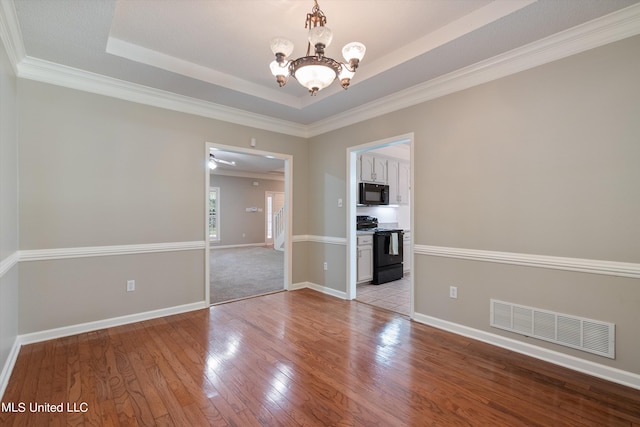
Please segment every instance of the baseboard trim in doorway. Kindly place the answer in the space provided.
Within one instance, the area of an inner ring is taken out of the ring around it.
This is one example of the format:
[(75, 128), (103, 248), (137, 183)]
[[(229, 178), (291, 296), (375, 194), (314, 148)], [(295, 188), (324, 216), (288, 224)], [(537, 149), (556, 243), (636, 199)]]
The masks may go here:
[(346, 300), (347, 296), (346, 292), (340, 291), (335, 289), (320, 285), (310, 282), (298, 282), (300, 283), (292, 284), (289, 288), (289, 290), (295, 290), (307, 288), (329, 295), (342, 299)]
[(263, 242), (261, 243), (240, 244), (232, 245), (217, 245), (211, 244), (210, 247), (211, 250), (224, 249), (240, 248), (255, 247), (262, 247), (267, 246), (267, 242)]
[(254, 298), (259, 297), (265, 296), (282, 292), (286, 292), (286, 289), (279, 289), (281, 290), (277, 290), (269, 292), (261, 293), (233, 299), (224, 301), (220, 301), (215, 303), (211, 303), (210, 306), (213, 307), (225, 304)]
[(0, 373), (0, 400), (2, 399), (12, 372), (18, 357), (20, 350), (20, 342), (17, 336), (13, 344), (6, 361)]

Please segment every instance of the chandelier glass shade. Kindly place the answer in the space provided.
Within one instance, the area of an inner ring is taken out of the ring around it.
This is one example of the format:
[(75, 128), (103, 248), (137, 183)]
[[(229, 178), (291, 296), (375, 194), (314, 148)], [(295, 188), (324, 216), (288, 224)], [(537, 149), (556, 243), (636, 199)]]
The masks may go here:
[[(294, 46), (292, 42), (281, 37), (275, 38), (271, 41), (271, 49), (276, 58), (270, 65), (271, 72), (275, 77), (280, 87), (284, 86), (291, 75), (302, 85), (307, 88), (312, 96), (329, 85), (338, 77), (342, 87), (347, 89), (361, 60), (364, 56), (366, 49), (362, 43), (354, 42), (346, 44), (342, 50), (345, 63), (340, 62), (325, 56), (324, 49), (330, 45), (333, 35), (331, 29), (325, 26), (326, 22), (326, 17), (320, 9), (317, 0), (313, 0), (315, 4), (311, 13), (307, 14), (305, 28), (309, 28), (307, 52), (306, 56), (291, 60), (287, 58), (293, 53)], [(314, 55), (310, 54), (312, 45), (314, 49)]]

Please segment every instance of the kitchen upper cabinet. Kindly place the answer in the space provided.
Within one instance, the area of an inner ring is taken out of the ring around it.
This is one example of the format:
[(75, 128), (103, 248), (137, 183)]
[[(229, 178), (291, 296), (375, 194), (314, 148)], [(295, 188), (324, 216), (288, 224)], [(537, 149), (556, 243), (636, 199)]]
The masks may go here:
[(409, 204), (410, 200), (410, 163), (400, 162), (398, 164), (398, 204)]
[(399, 162), (391, 160), (389, 160), (387, 164), (387, 174), (389, 189), (389, 204), (399, 204), (399, 179)]
[(410, 165), (408, 162), (369, 153), (362, 153), (359, 157), (357, 163), (357, 174), (358, 182), (366, 182), (389, 185), (389, 203), (393, 205), (407, 205), (410, 201)]
[(371, 154), (364, 153), (360, 155), (358, 164), (359, 168), (359, 173), (358, 177), (360, 182), (368, 182), (382, 184), (387, 184), (387, 159), (383, 157), (375, 156)]
[(404, 205), (409, 204), (410, 184), (410, 168), (409, 163), (400, 161), (390, 160), (387, 163), (389, 192), (390, 196), (389, 199), (389, 203), (392, 204)]

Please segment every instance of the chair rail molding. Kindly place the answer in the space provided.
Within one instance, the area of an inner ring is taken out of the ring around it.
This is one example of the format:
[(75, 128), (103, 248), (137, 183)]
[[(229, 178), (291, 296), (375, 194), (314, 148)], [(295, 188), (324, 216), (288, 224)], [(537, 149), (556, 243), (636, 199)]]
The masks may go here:
[(19, 261), (24, 262), (50, 260), (74, 258), (139, 254), (150, 253), (169, 252), (191, 250), (205, 250), (206, 241), (192, 241), (190, 242), (179, 242), (125, 245), (85, 247), (44, 249), (32, 250), (23, 250), (19, 251)]
[(11, 254), (0, 262), (0, 279), (19, 262), (19, 252), (17, 251)]
[(640, 279), (640, 263), (632, 263), (587, 259), (517, 253), (435, 246), (423, 245), (415, 245), (414, 254), (478, 261), (517, 265), (522, 266), (571, 271)]

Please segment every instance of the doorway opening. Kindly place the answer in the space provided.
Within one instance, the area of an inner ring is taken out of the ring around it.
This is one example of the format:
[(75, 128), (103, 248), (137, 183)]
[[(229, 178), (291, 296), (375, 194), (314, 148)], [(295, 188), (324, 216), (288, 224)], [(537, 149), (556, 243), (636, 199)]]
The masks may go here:
[(205, 277), (205, 297), (212, 305), (289, 289), (292, 275), (291, 250), (291, 207), (292, 187), (291, 182), (292, 156), (283, 154), (211, 143), (206, 143), (206, 158), (212, 165), (206, 169), (205, 181), (207, 204), (206, 214)]
[[(348, 197), (347, 222), (347, 250), (348, 254), (347, 275), (347, 298), (388, 309), (412, 317), (414, 313), (413, 248), (413, 225), (414, 221), (413, 186), (413, 159), (414, 137), (412, 133), (347, 148), (347, 193)], [(374, 246), (374, 242), (381, 242), (379, 235), (390, 231), (396, 232), (396, 237), (391, 234), (394, 247), (401, 246), (402, 262), (402, 277), (395, 276), (387, 282), (375, 281), (375, 254), (380, 253), (380, 249)], [(364, 182), (384, 186), (389, 193), (389, 205), (372, 205), (359, 204), (359, 185)], [(358, 230), (358, 222), (362, 226), (362, 221), (367, 222), (368, 230)], [(386, 230), (376, 233), (377, 229)]]

